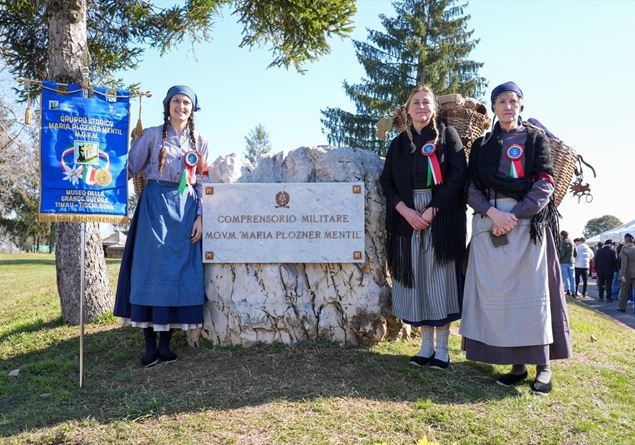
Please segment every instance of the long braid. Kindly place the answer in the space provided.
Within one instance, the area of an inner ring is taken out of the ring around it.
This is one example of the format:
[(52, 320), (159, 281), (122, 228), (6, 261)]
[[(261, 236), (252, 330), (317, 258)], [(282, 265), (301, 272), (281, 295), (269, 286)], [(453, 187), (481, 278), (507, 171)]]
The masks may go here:
[(193, 112), (188, 119), (188, 126), (190, 134), (191, 146), (191, 150), (196, 151), (197, 151), (196, 141), (195, 132), (194, 134), (195, 128), (194, 117)]
[(164, 122), (162, 128), (162, 139), (161, 148), (159, 154), (159, 177), (161, 176), (165, 161), (166, 157), (166, 149), (165, 144), (167, 137), (167, 131), (169, 123), (169, 111), (164, 109)]

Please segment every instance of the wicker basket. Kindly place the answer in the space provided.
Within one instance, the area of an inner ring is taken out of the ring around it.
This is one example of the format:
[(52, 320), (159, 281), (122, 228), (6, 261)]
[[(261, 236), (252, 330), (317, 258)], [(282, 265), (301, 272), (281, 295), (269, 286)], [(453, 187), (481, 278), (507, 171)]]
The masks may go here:
[[(552, 138), (548, 137), (550, 148), (553, 168), (554, 184), (555, 188), (554, 193), (554, 199), (557, 206), (559, 206), (568, 190), (575, 172), (579, 156), (575, 150), (556, 138)], [(539, 128), (527, 122), (523, 122), (524, 125), (535, 128)]]
[(485, 130), (489, 128), (491, 121), (487, 115), (460, 105), (442, 107), (441, 112), (441, 117), (446, 121), (447, 125), (454, 127), (460, 136), (464, 146), (466, 156), (468, 157), (473, 143), (478, 137), (482, 136)]

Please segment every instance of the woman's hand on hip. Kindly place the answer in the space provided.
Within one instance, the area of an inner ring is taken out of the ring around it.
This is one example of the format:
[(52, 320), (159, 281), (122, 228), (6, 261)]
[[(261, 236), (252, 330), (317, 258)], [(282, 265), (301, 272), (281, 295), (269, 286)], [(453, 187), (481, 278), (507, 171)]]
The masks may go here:
[(192, 228), (191, 237), (191, 243), (193, 244), (199, 241), (202, 237), (202, 215), (197, 215)]

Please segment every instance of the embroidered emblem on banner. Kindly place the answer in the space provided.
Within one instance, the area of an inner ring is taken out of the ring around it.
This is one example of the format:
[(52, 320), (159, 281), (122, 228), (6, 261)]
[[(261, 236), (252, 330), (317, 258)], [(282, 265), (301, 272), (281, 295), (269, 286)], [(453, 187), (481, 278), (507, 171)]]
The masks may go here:
[[(62, 179), (68, 181), (73, 185), (78, 185), (80, 180), (89, 185), (107, 186), (111, 184), (113, 177), (110, 171), (110, 160), (108, 154), (99, 148), (99, 143), (90, 141), (74, 141), (73, 146), (63, 151), (60, 160), (61, 169), (64, 176)], [(71, 154), (73, 154), (73, 163), (72, 167), (65, 162), (65, 158)], [(101, 168), (100, 158), (105, 160), (105, 165)]]

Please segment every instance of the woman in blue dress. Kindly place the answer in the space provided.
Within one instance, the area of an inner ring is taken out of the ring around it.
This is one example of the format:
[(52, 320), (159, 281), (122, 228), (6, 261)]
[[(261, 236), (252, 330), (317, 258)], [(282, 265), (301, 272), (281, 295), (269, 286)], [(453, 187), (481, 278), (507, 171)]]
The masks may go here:
[(173, 329), (189, 330), (202, 327), (205, 298), (203, 265), (201, 256), (202, 214), (201, 202), (202, 178), (208, 148), (207, 139), (194, 129), (194, 112), (199, 110), (196, 93), (187, 86), (177, 85), (169, 89), (163, 102), (164, 112), (163, 125), (146, 129), (133, 143), (128, 158), (128, 169), (131, 176), (140, 172), (147, 181), (131, 224), (120, 270), (114, 314), (132, 325), (144, 329), (145, 347), (141, 362), (144, 367), (153, 366), (161, 361), (168, 363), (176, 361), (177, 356), (170, 346)]

